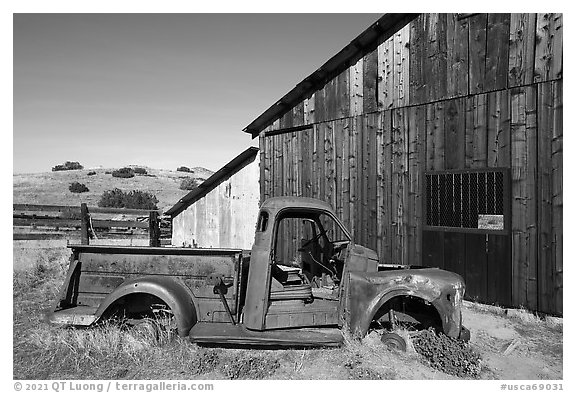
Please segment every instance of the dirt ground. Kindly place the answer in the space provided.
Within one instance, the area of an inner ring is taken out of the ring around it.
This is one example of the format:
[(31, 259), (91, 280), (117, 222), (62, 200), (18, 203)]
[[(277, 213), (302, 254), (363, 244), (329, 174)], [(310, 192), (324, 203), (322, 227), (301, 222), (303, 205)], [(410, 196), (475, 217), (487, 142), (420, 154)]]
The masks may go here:
[(540, 319), (528, 312), (521, 310), (506, 310), (496, 307), (491, 307), (465, 301), (463, 316), (464, 324), (471, 330), (471, 344), (482, 356), (485, 369), (483, 379), (497, 379), (558, 380), (563, 378), (563, 319), (549, 317)]

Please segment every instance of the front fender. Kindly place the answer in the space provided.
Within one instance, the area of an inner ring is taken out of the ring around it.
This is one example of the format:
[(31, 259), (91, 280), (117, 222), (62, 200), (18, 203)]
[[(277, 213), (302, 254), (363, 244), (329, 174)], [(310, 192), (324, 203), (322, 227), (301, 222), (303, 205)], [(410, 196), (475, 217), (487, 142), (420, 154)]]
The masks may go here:
[(398, 296), (409, 296), (421, 298), (432, 305), (440, 316), (445, 334), (457, 338), (460, 333), (461, 317), (460, 295), (456, 295), (460, 289), (460, 285), (463, 285), (459, 276), (455, 275), (448, 280), (450, 284), (437, 279), (431, 279), (419, 273), (403, 271), (396, 274), (387, 273), (369, 274), (350, 272), (349, 286), (346, 317), (349, 329), (354, 336), (361, 337), (365, 336), (373, 319), (380, 308), (391, 299)]
[(187, 336), (190, 330), (197, 320), (197, 315), (192, 294), (184, 284), (174, 278), (162, 276), (144, 276), (125, 281), (106, 297), (99, 307), (95, 315), (98, 319), (118, 300), (127, 295), (139, 293), (152, 295), (157, 297), (164, 301), (171, 310), (175, 317), (179, 336), (183, 337)]

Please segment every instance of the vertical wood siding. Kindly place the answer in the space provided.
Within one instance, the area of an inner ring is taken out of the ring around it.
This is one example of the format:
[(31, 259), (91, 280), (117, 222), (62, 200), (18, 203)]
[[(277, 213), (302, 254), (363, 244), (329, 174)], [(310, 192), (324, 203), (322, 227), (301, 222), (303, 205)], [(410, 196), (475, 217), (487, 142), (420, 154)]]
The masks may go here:
[(394, 80), (392, 89), (386, 91), (392, 91), (393, 103), (395, 107), (401, 107), (406, 106), (410, 103), (409, 96), (409, 69), (410, 47), (410, 27), (408, 25), (395, 34), (393, 40), (393, 49), (394, 53), (393, 60), (393, 78)]
[(535, 58), (534, 81), (539, 82), (558, 79), (562, 77), (562, 64), (563, 58), (562, 53), (563, 35), (562, 14), (551, 14), (538, 14), (536, 22), (536, 43)]
[[(330, 201), (357, 242), (377, 250), (382, 262), (439, 266), (461, 274), (469, 285), (469, 297), (503, 305), (519, 305), (547, 312), (562, 314), (562, 14), (478, 14), (464, 19), (455, 14), (426, 14), (420, 16), (347, 69), (265, 130), (270, 131), (303, 124), (312, 127), (301, 131), (261, 136), (261, 196), (298, 195), (314, 197)], [(423, 230), (423, 170), (510, 167), (511, 179), (511, 235), (494, 235), (432, 232)]]
[(447, 89), (446, 98), (465, 96), (468, 92), (468, 63), (469, 65), (468, 19), (458, 20), (457, 14), (447, 14), (446, 27), (447, 51), (447, 70), (450, 74), (446, 75), (447, 85)]
[[(378, 106), (379, 110), (384, 110), (392, 108), (395, 104), (394, 99), (394, 94), (395, 90), (394, 79), (395, 74), (394, 71), (395, 59), (394, 40), (387, 40), (377, 48), (378, 64)], [(357, 111), (353, 112), (354, 116), (360, 113)]]
[(509, 49), (508, 43), (510, 38), (510, 14), (499, 13), (495, 14), (488, 14), (486, 32), (486, 53), (484, 87), (486, 91), (491, 91), (503, 89), (507, 86), (508, 69)]
[(510, 25), (509, 56), (508, 87), (512, 87), (524, 85), (532, 83), (534, 74), (535, 39), (536, 21), (537, 14), (511, 14)]
[(487, 36), (486, 38), (487, 20), (487, 14), (480, 14), (469, 18), (469, 88), (469, 94), (476, 94), (485, 91), (486, 68)]
[(562, 307), (563, 279), (562, 256), (562, 136), (562, 82), (552, 82), (538, 85), (538, 153), (540, 157), (549, 157), (550, 159), (540, 161), (538, 167), (538, 248), (539, 252), (538, 265), (538, 284), (539, 308), (546, 312), (552, 312)]
[(523, 87), (511, 90), (511, 166), (512, 188), (512, 233), (513, 239), (512, 260), (513, 296), (520, 304), (532, 309), (536, 309), (537, 301), (536, 263), (537, 259), (537, 222), (536, 179), (537, 161), (536, 86)]

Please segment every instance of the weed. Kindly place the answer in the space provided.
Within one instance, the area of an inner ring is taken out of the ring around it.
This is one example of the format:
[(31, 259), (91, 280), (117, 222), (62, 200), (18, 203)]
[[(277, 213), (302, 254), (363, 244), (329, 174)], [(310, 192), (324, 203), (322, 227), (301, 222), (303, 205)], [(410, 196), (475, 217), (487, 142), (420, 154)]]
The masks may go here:
[(472, 349), (468, 343), (453, 339), (443, 334), (436, 334), (432, 328), (423, 331), (412, 339), (412, 343), (417, 353), (421, 355), (430, 366), (451, 375), (462, 377), (470, 377), (477, 378), (481, 370), (481, 359), (479, 354)]
[(13, 275), (13, 287), (15, 295), (24, 292), (29, 292), (34, 289), (38, 288), (44, 284), (49, 284), (56, 294), (55, 289), (59, 286), (61, 278), (63, 278), (68, 266), (68, 260), (64, 254), (58, 250), (44, 250), (36, 255), (36, 260), (31, 269), (20, 271), (15, 271)]
[(189, 365), (189, 369), (193, 375), (201, 375), (209, 373), (214, 371), (218, 367), (220, 360), (219, 351), (212, 349), (200, 349), (195, 355), (193, 359)]
[(262, 354), (254, 353), (250, 351), (241, 351), (240, 353), (229, 356), (221, 365), (221, 370), (224, 375), (230, 379), (263, 379), (268, 378), (273, 375), (276, 370), (280, 367), (280, 363), (278, 359), (265, 353)]
[(348, 372), (349, 379), (362, 380), (378, 380), (385, 379), (381, 373), (363, 365), (364, 357), (358, 354), (354, 354), (351, 359), (350, 359), (344, 363), (344, 367)]

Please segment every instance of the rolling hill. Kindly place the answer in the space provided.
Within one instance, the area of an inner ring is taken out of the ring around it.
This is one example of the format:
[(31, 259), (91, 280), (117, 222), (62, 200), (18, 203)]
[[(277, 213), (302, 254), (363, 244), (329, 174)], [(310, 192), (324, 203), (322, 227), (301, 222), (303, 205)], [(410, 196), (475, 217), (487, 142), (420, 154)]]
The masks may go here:
[[(101, 196), (105, 191), (118, 188), (126, 192), (134, 190), (139, 190), (149, 192), (155, 195), (159, 201), (157, 205), (164, 212), (190, 191), (179, 189), (180, 184), (184, 178), (191, 177), (202, 181), (209, 177), (213, 172), (205, 168), (199, 167), (194, 168), (192, 173), (155, 169), (142, 166), (136, 166), (147, 170), (148, 175), (137, 175), (132, 178), (120, 178), (114, 177), (110, 174), (115, 168), (104, 168), (75, 170), (13, 175), (13, 203), (64, 205), (78, 206), (82, 203), (86, 203), (90, 206), (96, 206)], [(89, 191), (84, 193), (73, 193), (69, 191), (68, 186), (75, 181), (82, 183), (88, 187)], [(88, 175), (89, 172), (96, 172), (96, 175)]]

